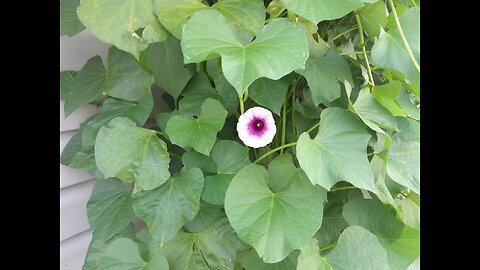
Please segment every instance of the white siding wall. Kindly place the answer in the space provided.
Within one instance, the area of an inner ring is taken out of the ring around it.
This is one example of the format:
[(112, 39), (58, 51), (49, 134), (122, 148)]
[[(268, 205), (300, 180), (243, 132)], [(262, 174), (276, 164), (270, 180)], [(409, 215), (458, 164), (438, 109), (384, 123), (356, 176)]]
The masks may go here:
[[(83, 171), (64, 166), (60, 164), (60, 270), (81, 270), (83, 263), (91, 237), (86, 211), (86, 205), (91, 193), (94, 182), (93, 177)], [(77, 71), (81, 69), (88, 59), (96, 55), (100, 55), (104, 61), (105, 68), (106, 67), (107, 51), (110, 46), (100, 41), (96, 38), (87, 30), (86, 30), (72, 37), (60, 37), (60, 71), (67, 70), (73, 70)], [(79, 108), (66, 118), (63, 111), (64, 102), (60, 100), (60, 154), (66, 144), (78, 128), (80, 124), (90, 116), (99, 111), (95, 106), (87, 105)]]

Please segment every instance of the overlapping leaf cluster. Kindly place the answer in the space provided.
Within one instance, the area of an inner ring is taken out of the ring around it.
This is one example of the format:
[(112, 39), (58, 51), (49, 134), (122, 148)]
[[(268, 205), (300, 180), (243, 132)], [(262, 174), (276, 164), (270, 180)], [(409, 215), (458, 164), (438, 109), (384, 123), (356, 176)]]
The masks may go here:
[[(66, 146), (61, 156), (61, 164), (85, 170), (97, 178), (87, 209), (93, 235), (83, 269), (299, 269), (377, 269), (419, 269), (420, 197), (419, 149), (420, 67), (419, 26), (420, 4), (418, 0), (321, 0), (208, 0), (61, 0), (61, 35), (74, 35), (86, 28), (101, 40), (110, 44), (106, 68), (98, 55), (90, 59), (80, 71), (61, 71), (60, 86), (67, 116), (80, 106), (90, 103), (101, 105), (101, 111), (84, 122)], [(273, 111), (278, 130), (272, 144), (259, 149), (247, 148), (237, 137), (236, 122), (243, 109), (260, 105)]]

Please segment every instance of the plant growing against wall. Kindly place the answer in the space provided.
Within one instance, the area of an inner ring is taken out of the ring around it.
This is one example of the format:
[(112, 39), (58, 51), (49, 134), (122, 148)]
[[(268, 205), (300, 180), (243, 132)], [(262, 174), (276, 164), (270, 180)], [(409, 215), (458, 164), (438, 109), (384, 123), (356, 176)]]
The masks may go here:
[(112, 44), (105, 67), (99, 55), (89, 59), (81, 70), (60, 72), (60, 86), (66, 117), (81, 105), (90, 103), (100, 105), (101, 111), (85, 121), (66, 146), (61, 156), (61, 164), (85, 170), (97, 178), (87, 209), (93, 235), (83, 269), (306, 269), (343, 269), (394, 270), (419, 269), (420, 191), (419, 162), (419, 111), (420, 93), (419, 0), (270, 0), (61, 0), (61, 35), (73, 35), (87, 28), (102, 41)]

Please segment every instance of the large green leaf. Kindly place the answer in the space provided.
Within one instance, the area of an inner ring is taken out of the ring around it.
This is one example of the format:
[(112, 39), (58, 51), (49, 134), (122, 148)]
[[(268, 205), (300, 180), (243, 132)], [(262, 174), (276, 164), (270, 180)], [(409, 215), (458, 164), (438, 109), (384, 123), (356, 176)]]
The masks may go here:
[(247, 270), (291, 270), (296, 269), (298, 255), (299, 253), (297, 250), (290, 253), (290, 255), (283, 260), (277, 263), (270, 264), (263, 262), (256, 252), (252, 249), (246, 253), (244, 257), (242, 262), (242, 266)]
[(407, 116), (417, 120), (420, 120), (420, 113), (419, 109), (414, 103), (410, 97), (410, 94), (403, 88), (402, 88), (396, 99), (401, 108), (405, 110)]
[(342, 82), (346, 80), (352, 84), (353, 82), (350, 69), (345, 59), (337, 53), (333, 51), (329, 51), (326, 55), (318, 58), (311, 58), (306, 61), (304, 70), (299, 70), (297, 71), (305, 77), (311, 90), (312, 99), (315, 105), (317, 106), (322, 103), (326, 102), (330, 102), (340, 97), (341, 95), (341, 90), (339, 82)]
[[(408, 82), (419, 83), (420, 79), (420, 74), (409, 57), (397, 28), (396, 28), (387, 32), (380, 30), (380, 35), (372, 48), (371, 54), (372, 58), (372, 62), (380, 67), (399, 71), (403, 74)], [(399, 16), (399, 20), (408, 43), (417, 62), (420, 63), (420, 12), (419, 8), (411, 8), (406, 10)]]
[(310, 57), (316, 58), (325, 55), (329, 49), (329, 45), (322, 39), (318, 32), (318, 26), (310, 21), (299, 16), (296, 20), (297, 24), (298, 24), (304, 29), (306, 33), (309, 52)]
[(361, 226), (368, 230), (372, 233), (376, 235), (378, 240), (388, 253), (388, 261), (392, 270), (406, 269), (413, 261), (419, 257), (420, 252), (419, 245), (420, 241), (419, 236), (420, 232), (406, 225), (397, 219), (394, 214), (386, 209), (379, 200), (375, 199), (366, 200), (361, 198), (357, 198), (346, 203), (343, 209), (343, 215), (346, 221), (351, 225)]
[(350, 12), (354, 10), (363, 6), (363, 3), (369, 3), (379, 1), (377, 0), (343, 0), (341, 1), (335, 0), (280, 0), (287, 8), (289, 10), (300, 16), (308, 19), (317, 25), (320, 21), (337, 19), (346, 15)]
[(78, 18), (76, 10), (81, 0), (60, 0), (60, 36), (67, 35), (72, 36), (82, 31), (85, 27)]
[(144, 261), (141, 256), (138, 246), (134, 241), (128, 238), (118, 238), (111, 243), (105, 251), (103, 255), (98, 262), (98, 268), (104, 270), (168, 270), (169, 266), (167, 261), (161, 254), (154, 254), (149, 262)]
[[(212, 86), (208, 77), (204, 72), (196, 72), (192, 79), (188, 82), (184, 89), (182, 93), (183, 98), (179, 102), (179, 110), (181, 114), (186, 115), (193, 115), (198, 116), (201, 110), (201, 106), (206, 99), (210, 98), (218, 100), (219, 96), (215, 90)], [(236, 100), (238, 104), (238, 98), (236, 95)]]
[(249, 97), (254, 100), (258, 104), (267, 108), (278, 115), (280, 115), (280, 111), (282, 107), (284, 99), (289, 87), (290, 81), (286, 76), (278, 80), (273, 80), (266, 78), (260, 78), (252, 83), (249, 89)]
[(307, 132), (301, 133), (296, 147), (297, 157), (300, 165), (305, 172), (312, 183), (317, 184), (329, 190), (334, 184), (340, 181), (348, 181), (357, 187), (375, 192), (374, 179), (368, 161), (366, 153), (367, 144), (371, 136), (366, 130), (362, 122), (351, 113), (335, 107), (323, 110), (321, 114), (320, 126), (316, 137), (312, 140)]
[(386, 5), (384, 1), (379, 1), (374, 3), (368, 4), (358, 10), (357, 12), (360, 18), (363, 28), (368, 36), (372, 37), (380, 35), (380, 30), (385, 27), (387, 23)]
[(156, 84), (162, 88), (168, 93), (175, 98), (178, 98), (183, 89), (194, 73), (192, 69), (187, 67), (183, 64), (183, 55), (180, 46), (179, 41), (173, 37), (171, 37), (164, 42), (151, 44), (145, 51), (141, 53), (140, 61), (144, 67), (154, 75)]
[(60, 73), (60, 99), (65, 100), (66, 97), (72, 82), (73, 82), (77, 73), (76, 71), (63, 71), (61, 72)]
[(393, 115), (386, 109), (382, 105), (377, 102), (370, 92), (368, 88), (361, 89), (358, 94), (357, 98), (354, 104), (352, 104), (351, 99), (351, 85), (345, 80), (345, 87), (348, 98), (349, 110), (357, 114), (362, 121), (371, 129), (377, 132), (377, 141), (379, 140), (378, 138), (383, 137), (383, 147), (387, 149), (390, 147), (391, 141), (390, 135), (386, 133), (383, 129), (384, 128), (391, 130), (397, 130), (397, 121)]
[(143, 189), (148, 190), (157, 187), (169, 179), (170, 175), (168, 168), (170, 160), (166, 145), (162, 140), (158, 138), (154, 130), (145, 129), (136, 126), (134, 122), (127, 118), (121, 117), (117, 117), (101, 128), (97, 136), (95, 144), (95, 156), (98, 169), (107, 177), (117, 177), (124, 181), (134, 182), (136, 191)]
[(324, 207), (324, 212), (322, 224), (320, 228), (316, 233), (314, 237), (318, 240), (318, 246), (325, 246), (335, 244), (340, 236), (342, 231), (348, 227), (348, 223), (344, 219), (342, 215), (342, 210), (344, 203), (335, 193), (328, 193), (327, 203)]
[(209, 76), (213, 79), (216, 91), (218, 92), (220, 101), (230, 114), (237, 110), (238, 104), (239, 106), (238, 99), (238, 95), (234, 87), (228, 82), (223, 73), (221, 66), (221, 62), (219, 58), (207, 61), (207, 71)]
[(151, 87), (154, 82), (154, 77), (149, 73), (141, 68), (137, 61), (130, 55), (112, 46), (108, 52), (108, 70), (105, 82), (105, 93), (113, 97), (131, 101), (138, 101), (142, 99), (145, 94), (151, 94)]
[(329, 252), (326, 256), (319, 255), (319, 249), (316, 238), (312, 238), (307, 246), (301, 251), (298, 260), (297, 270), (343, 270), (347, 269), (364, 270), (390, 270), (387, 259), (387, 253), (380, 244), (376, 237), (367, 230), (358, 226), (350, 226), (343, 231), (334, 249)]
[(198, 233), (188, 233), (181, 231), (179, 231), (173, 240), (167, 243), (161, 248), (160, 253), (167, 258), (171, 270), (183, 270), (190, 269), (201, 270), (218, 269), (233, 270), (234, 262), (236, 255), (236, 251), (232, 246), (230, 241), (222, 234), (218, 234), (216, 230), (208, 229)]
[(378, 102), (395, 116), (401, 116), (406, 117), (406, 113), (404, 109), (400, 105), (397, 99), (401, 90), (401, 86), (402, 86), (400, 81), (393, 81), (386, 84), (381, 85), (377, 85), (372, 88), (372, 93), (375, 98)]
[(72, 113), (77, 108), (82, 105), (84, 105), (94, 101), (101, 97), (105, 79), (105, 69), (102, 63), (100, 56), (96, 56), (89, 59), (82, 69), (77, 73), (74, 80), (70, 82), (68, 89), (65, 94), (64, 98), (65, 102), (64, 109), (66, 117)]
[[(211, 8), (218, 11), (224, 15), (232, 25), (239, 27), (247, 33), (251, 37), (262, 29), (265, 17), (265, 8), (261, 0), (221, 0), (216, 2)], [(161, 23), (175, 36), (180, 39), (182, 36), (182, 29), (187, 20), (199, 10), (208, 9), (209, 7), (201, 2), (200, 0), (155, 0), (155, 11)]]
[[(60, 163), (66, 166), (70, 167), (84, 170), (94, 176), (98, 179), (104, 179), (103, 175), (97, 168), (96, 163), (94, 157), (94, 150), (93, 146), (86, 148), (83, 147), (82, 142), (82, 135), (84, 131), (85, 127), (85, 123), (82, 123), (79, 130), (71, 137), (69, 141), (65, 146), (62, 152), (60, 159)], [(91, 117), (84, 122), (87, 122), (94, 117)]]
[(171, 240), (182, 226), (193, 219), (199, 210), (200, 197), (204, 183), (203, 175), (199, 168), (191, 167), (193, 168), (183, 168), (179, 173), (172, 176), (169, 180), (159, 187), (152, 190), (143, 191), (136, 193), (133, 197), (133, 205), (136, 215), (146, 221), (151, 236), (161, 245)]
[(219, 101), (209, 98), (202, 103), (201, 107), (201, 111), (197, 118), (191, 119), (181, 115), (174, 115), (168, 120), (165, 132), (167, 133), (171, 142), (181, 147), (192, 147), (201, 154), (209, 155), (209, 154), (215, 143), (217, 134), (222, 128), (226, 119), (227, 111), (222, 106)]
[(181, 45), (186, 63), (194, 63), (210, 59), (218, 55), (222, 55), (222, 69), (225, 77), (240, 95), (258, 78), (265, 77), (276, 80), (296, 69), (304, 68), (305, 62), (308, 56), (308, 48), (305, 33), (298, 25), (283, 18), (275, 20), (266, 25), (253, 42), (245, 43), (237, 37), (234, 30), (228, 23), (226, 18), (216, 10), (203, 10), (196, 13), (185, 25)]
[[(252, 164), (245, 167), (236, 174), (227, 190), (225, 197), (225, 211), (232, 226), (242, 240), (254, 247), (257, 252), (265, 263), (276, 263), (286, 258), (291, 251), (303, 247), (321, 226), (323, 211), (323, 203), (326, 198), (325, 191), (310, 184), (304, 173), (297, 172), (295, 166), (291, 165), (295, 171), (289, 174), (281, 175), (282, 179), (274, 178), (260, 165)], [(273, 192), (268, 183), (278, 182), (286, 184), (275, 185), (282, 190)]]
[(168, 38), (168, 34), (156, 17), (153, 11), (153, 0), (82, 0), (77, 10), (78, 16), (82, 23), (96, 36), (103, 41), (114, 45), (124, 51), (131, 53), (137, 60), (141, 51), (147, 48), (149, 43), (160, 42)]
[(219, 206), (213, 205), (203, 202), (200, 203), (200, 208), (195, 218), (183, 226), (186, 231), (194, 233), (196, 232), (200, 232), (206, 229), (221, 218), (226, 216), (224, 210)]
[(401, 217), (404, 223), (413, 228), (420, 230), (420, 208), (411, 198), (407, 197), (402, 199), (398, 202), (398, 209)]
[(384, 204), (388, 204), (394, 207), (396, 205), (393, 197), (389, 189), (386, 181), (390, 180), (390, 177), (386, 173), (386, 165), (383, 159), (376, 155), (371, 158), (370, 164), (375, 181), (376, 193), (378, 197)]
[(226, 140), (221, 141), (217, 141), (210, 154), (211, 157), (216, 166), (216, 175), (206, 176), (205, 181), (205, 186), (202, 195), (202, 199), (207, 202), (213, 204), (224, 204), (225, 193), (234, 175), (242, 168), (251, 163), (249, 157), (248, 148), (234, 141)]
[(203, 154), (199, 153), (194, 150), (190, 151), (186, 151), (182, 156), (182, 162), (184, 166), (197, 167), (203, 171), (201, 172), (208, 173), (216, 173), (217, 171), (216, 166), (212, 158)]
[(130, 195), (130, 189), (126, 187), (123, 183), (115, 179), (112, 178), (104, 180), (97, 180), (94, 187), (90, 198), (87, 205), (87, 212), (90, 226), (94, 231), (97, 238), (108, 239), (117, 233), (121, 232), (130, 222), (134, 215)]
[(135, 102), (112, 98), (108, 98), (103, 102), (101, 112), (97, 114), (92, 118), (87, 121), (82, 134), (82, 148), (89, 147), (94, 145), (97, 134), (101, 127), (113, 119), (120, 116), (128, 118), (133, 121), (139, 126), (143, 126), (148, 118), (153, 107), (153, 98), (150, 94), (146, 94), (139, 102)]
[[(98, 263), (99, 259), (103, 256), (105, 251), (112, 242), (119, 238), (128, 238), (133, 239), (135, 236), (135, 230), (134, 226), (131, 221), (121, 232), (116, 234), (109, 239), (105, 239), (97, 237), (96, 233), (94, 231), (84, 260), (84, 264), (81, 270), (98, 270)], [(148, 259), (149, 256), (146, 256), (143, 258)]]
[(388, 153), (387, 168), (387, 172), (391, 179), (398, 183), (407, 187), (420, 195), (420, 126), (419, 122), (411, 119), (401, 118), (399, 121), (399, 132), (392, 135), (392, 143)]

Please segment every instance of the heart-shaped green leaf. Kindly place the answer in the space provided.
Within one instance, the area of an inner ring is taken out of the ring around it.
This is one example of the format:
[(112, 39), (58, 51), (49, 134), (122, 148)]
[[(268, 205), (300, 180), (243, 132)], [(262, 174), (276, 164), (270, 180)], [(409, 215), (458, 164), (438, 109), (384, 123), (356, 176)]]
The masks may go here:
[(63, 71), (61, 72), (60, 73), (60, 99), (65, 100), (66, 97), (72, 82), (73, 82), (77, 73), (76, 71)]
[(273, 80), (266, 78), (260, 78), (252, 83), (249, 89), (249, 97), (255, 101), (256, 103), (269, 109), (273, 112), (280, 116), (280, 111), (282, 107), (285, 95), (287, 93), (290, 82), (289, 78), (287, 76), (277, 80)]
[[(261, 0), (219, 0), (211, 8), (223, 14), (228, 20), (232, 24), (239, 27), (251, 37), (262, 29), (265, 17), (265, 8)], [(208, 9), (209, 7), (201, 2), (201, 0), (155, 0), (155, 11), (161, 23), (175, 36), (180, 39), (182, 36), (182, 29), (187, 20), (199, 10)]]
[(375, 192), (374, 179), (367, 159), (366, 150), (368, 142), (371, 137), (362, 122), (351, 113), (336, 107), (324, 109), (321, 114), (320, 126), (316, 137), (312, 140), (307, 132), (302, 133), (299, 138), (296, 148), (298, 161), (312, 183), (317, 184), (329, 190), (334, 184), (340, 181), (348, 181), (357, 187)]
[(76, 11), (79, 4), (81, 0), (60, 0), (60, 36), (66, 35), (68, 36), (72, 36), (80, 32), (86, 28), (80, 21), (77, 15)]
[(362, 7), (364, 3), (369, 3), (379, 1), (377, 0), (343, 0), (341, 1), (335, 0), (280, 0), (287, 8), (289, 10), (300, 16), (308, 19), (317, 25), (320, 21), (329, 20), (333, 20), (344, 16), (358, 8)]
[(124, 181), (134, 182), (135, 186), (135, 191), (142, 189), (148, 190), (157, 187), (169, 179), (170, 175), (168, 169), (170, 160), (165, 142), (158, 138), (154, 130), (137, 127), (135, 123), (129, 119), (122, 117), (117, 117), (101, 128), (97, 136), (95, 143), (95, 157), (98, 168), (106, 177), (117, 177)]
[(105, 180), (97, 180), (94, 187), (90, 198), (87, 205), (87, 213), (91, 229), (93, 229), (97, 237), (107, 240), (117, 233), (121, 232), (130, 222), (134, 215), (133, 209), (130, 196), (131, 195), (130, 190), (121, 182), (115, 179), (110, 178)]
[[(380, 67), (400, 71), (408, 82), (416, 83), (420, 83), (420, 72), (415, 67), (412, 61), (409, 57), (404, 44), (400, 35), (399, 30), (396, 28), (387, 32), (381, 30), (379, 36), (371, 50), (372, 62)], [(406, 10), (399, 16), (399, 20), (406, 39), (417, 62), (420, 63), (420, 12), (419, 8), (411, 8)]]
[(420, 195), (420, 126), (419, 122), (411, 119), (401, 118), (399, 121), (399, 132), (393, 134), (391, 146), (388, 153), (387, 166), (387, 172), (391, 179), (400, 184), (411, 189)]
[(269, 264), (262, 261), (262, 260), (255, 251), (256, 250), (251, 249), (251, 250), (247, 252), (243, 258), (242, 267), (246, 270), (287, 270), (296, 269), (297, 261), (299, 252), (295, 251), (291, 252), (290, 255), (283, 260), (277, 263)]
[[(245, 167), (236, 174), (229, 186), (225, 198), (225, 211), (232, 226), (242, 240), (254, 247), (257, 252), (265, 263), (276, 263), (285, 259), (292, 250), (302, 248), (321, 226), (323, 211), (323, 203), (326, 197), (325, 191), (317, 187), (312, 186), (304, 174), (296, 172), (282, 176), (282, 179), (271, 178), (265, 168), (259, 165), (252, 164)], [(274, 192), (269, 187), (269, 182), (288, 183), (276, 186), (283, 189)], [(291, 175), (290, 179), (286, 179)]]
[(219, 269), (234, 270), (234, 262), (236, 255), (236, 251), (229, 240), (229, 238), (215, 230), (211, 229), (206, 230), (198, 233), (188, 233), (181, 231), (179, 231), (173, 240), (167, 243), (161, 248), (160, 253), (167, 258), (171, 270), (202, 269)]
[(378, 240), (388, 254), (388, 261), (392, 270), (406, 269), (413, 261), (419, 257), (420, 253), (420, 245), (419, 231), (406, 225), (396, 218), (394, 213), (387, 210), (378, 199), (372, 199), (366, 200), (362, 198), (357, 198), (345, 203), (343, 210), (343, 215), (346, 221), (351, 225), (361, 226), (375, 234)]
[(68, 89), (65, 93), (65, 104), (64, 109), (66, 117), (72, 113), (79, 106), (87, 104), (96, 100), (102, 96), (106, 72), (101, 60), (100, 56), (96, 56), (89, 59), (82, 69), (78, 72), (73, 80), (69, 85)]
[(219, 101), (209, 98), (202, 103), (200, 114), (194, 119), (189, 119), (181, 115), (174, 115), (168, 120), (165, 132), (167, 133), (171, 142), (181, 147), (192, 147), (197, 151), (208, 156), (215, 143), (217, 134), (222, 128), (226, 119), (227, 111), (222, 106)]
[(186, 151), (182, 156), (182, 163), (186, 166), (193, 167), (197, 167), (205, 173), (216, 173), (217, 171), (216, 166), (212, 158), (203, 154), (199, 153), (194, 150), (190, 151)]
[(133, 206), (136, 214), (146, 222), (151, 236), (162, 245), (172, 239), (180, 228), (195, 217), (199, 209), (200, 197), (204, 183), (203, 175), (200, 169), (194, 167), (188, 168), (184, 167), (179, 173), (174, 175), (166, 182), (159, 187), (152, 190), (143, 191), (136, 193), (133, 197)]
[(167, 260), (159, 254), (153, 254), (153, 255), (149, 262), (144, 261), (141, 256), (138, 246), (134, 241), (128, 238), (119, 238), (112, 242), (105, 251), (98, 263), (98, 268), (108, 270), (168, 270), (169, 266)]
[(193, 15), (185, 25), (181, 44), (184, 55), (185, 63), (195, 63), (210, 59), (220, 54), (222, 58), (222, 69), (225, 77), (240, 95), (258, 78), (265, 77), (276, 80), (296, 69), (303, 69), (309, 53), (305, 33), (298, 25), (283, 18), (274, 20), (265, 26), (252, 43), (245, 43), (241, 40), (223, 15), (215, 10), (202, 10)]
[(112, 46), (108, 52), (108, 70), (105, 82), (105, 93), (113, 97), (131, 101), (140, 101), (145, 94), (151, 94), (151, 87), (154, 82), (154, 78), (151, 74), (144, 70), (132, 56)]
[(147, 93), (139, 102), (134, 102), (113, 98), (108, 98), (103, 102), (101, 112), (97, 114), (92, 118), (87, 121), (82, 134), (82, 147), (93, 147), (97, 135), (101, 127), (113, 119), (120, 116), (128, 118), (133, 121), (139, 126), (143, 126), (148, 118), (153, 107), (153, 97)]
[(333, 51), (329, 51), (326, 55), (316, 58), (311, 58), (307, 60), (304, 70), (299, 70), (297, 71), (305, 77), (311, 90), (312, 99), (316, 107), (323, 102), (330, 102), (340, 97), (341, 95), (341, 90), (339, 82), (343, 82), (346, 80), (352, 84), (353, 82), (350, 69), (345, 59), (337, 53)]
[(406, 117), (406, 111), (402, 108), (397, 100), (397, 98), (401, 90), (401, 86), (402, 86), (400, 81), (392, 81), (388, 83), (381, 85), (377, 85), (372, 88), (372, 93), (375, 98), (378, 102), (395, 116), (399, 116)]
[(358, 10), (357, 12), (360, 18), (363, 28), (368, 36), (371, 37), (377, 36), (380, 34), (380, 30), (387, 25), (387, 20), (386, 5), (384, 1), (379, 1), (375, 3), (368, 4)]
[(174, 98), (178, 98), (187, 83), (194, 74), (193, 69), (183, 64), (183, 55), (180, 46), (179, 40), (178, 40), (172, 36), (163, 42), (151, 44), (146, 50), (141, 53), (140, 60), (141, 64), (152, 74), (154, 75), (156, 84), (162, 88)]
[(249, 157), (248, 148), (234, 141), (225, 140), (223, 141), (218, 141), (213, 148), (210, 154), (211, 157), (216, 166), (216, 174), (211, 176), (206, 176), (205, 181), (205, 186), (202, 195), (202, 199), (206, 202), (213, 204), (224, 204), (225, 193), (234, 175), (243, 167), (251, 163)]
[(96, 36), (103, 41), (114, 45), (120, 49), (130, 53), (138, 60), (140, 51), (146, 49), (149, 43), (160, 42), (168, 38), (168, 34), (156, 17), (153, 11), (153, 0), (82, 0), (77, 10), (78, 16), (82, 23)]
[(390, 270), (387, 258), (387, 253), (373, 234), (367, 230), (359, 226), (350, 226), (343, 231), (334, 249), (329, 252), (326, 256), (320, 256), (316, 238), (312, 238), (308, 245), (302, 251), (299, 256), (298, 261), (297, 270), (342, 270), (346, 269), (365, 270)]
[[(186, 115), (193, 115), (197, 116), (200, 114), (201, 106), (206, 99), (210, 98), (219, 100), (219, 95), (211, 85), (209, 77), (203, 72), (197, 72), (190, 80), (185, 87), (182, 93), (183, 98), (179, 102), (179, 110), (181, 114)], [(236, 96), (236, 101), (238, 104), (238, 96)]]

